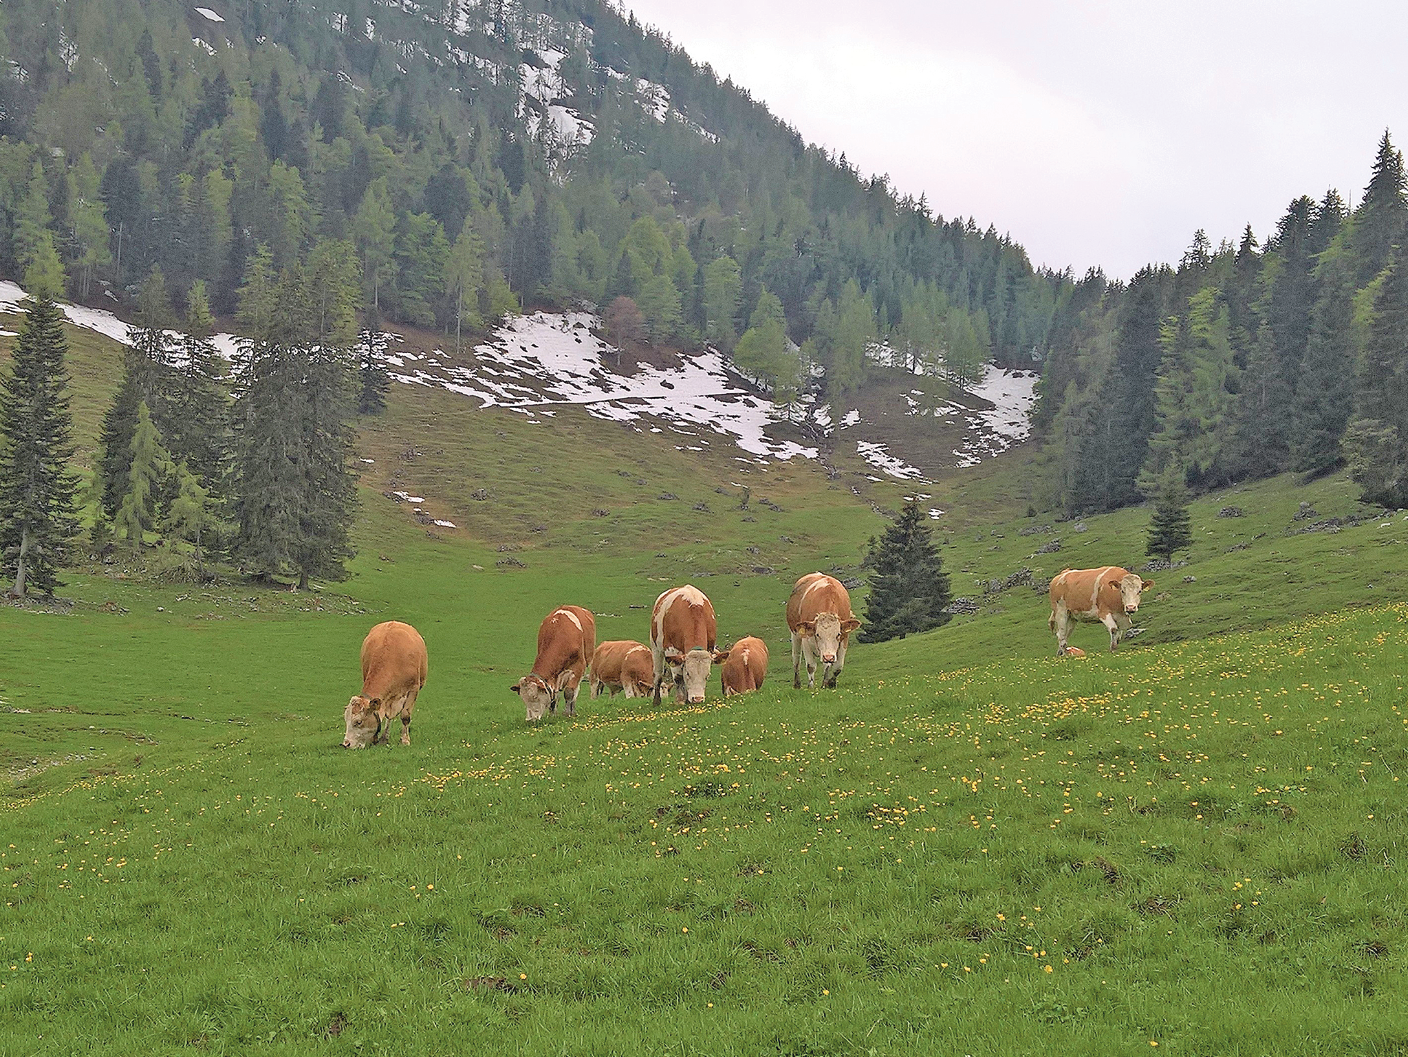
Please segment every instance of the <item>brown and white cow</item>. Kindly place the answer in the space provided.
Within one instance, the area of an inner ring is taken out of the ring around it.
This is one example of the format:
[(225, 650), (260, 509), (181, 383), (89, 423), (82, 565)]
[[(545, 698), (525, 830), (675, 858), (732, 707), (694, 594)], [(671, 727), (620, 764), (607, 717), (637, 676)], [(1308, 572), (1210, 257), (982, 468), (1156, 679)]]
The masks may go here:
[(755, 691), (762, 687), (768, 664), (768, 648), (760, 638), (750, 636), (740, 640), (728, 649), (715, 651), (714, 661), (723, 665), (721, 673), (721, 689), (724, 697)]
[(549, 712), (555, 712), (557, 694), (562, 693), (566, 715), (575, 717), (575, 702), (579, 686), (595, 648), (595, 624), (593, 615), (581, 606), (567, 605), (552, 611), (540, 625), (537, 643), (537, 655), (530, 673), (510, 688), (519, 695), (525, 707), (527, 721), (536, 722)]
[(1110, 633), (1110, 650), (1115, 650), (1119, 642), (1128, 635), (1132, 626), (1131, 618), (1139, 609), (1141, 592), (1153, 587), (1155, 583), (1119, 567), (1104, 567), (1097, 569), (1065, 570), (1051, 581), (1049, 592), (1051, 605), (1049, 627), (1057, 637), (1059, 657), (1068, 653), (1067, 640), (1075, 621), (1104, 623)]
[(400, 716), (403, 726), (400, 744), (410, 745), (409, 732), (414, 704), (427, 676), (428, 666), (426, 646), (420, 634), (410, 625), (396, 621), (387, 621), (374, 626), (364, 639), (361, 650), (361, 660), (363, 683), (361, 693), (352, 697), (345, 709), (345, 736), (342, 744), (344, 748), (360, 749), (372, 744), (388, 744), (391, 721)]
[(697, 705), (705, 700), (708, 676), (714, 661), (717, 630), (715, 614), (710, 600), (697, 587), (687, 585), (666, 590), (658, 597), (653, 608), (650, 631), (650, 646), (653, 664), (654, 706), (659, 707), (662, 686), (667, 678), (674, 684), (676, 699)]
[(786, 619), (791, 635), (794, 670), (794, 688), (800, 688), (800, 662), (805, 659), (808, 676), (808, 688), (814, 688), (816, 668), (823, 665), (823, 687), (834, 688), (844, 666), (849, 634), (860, 627), (860, 622), (854, 618), (846, 588), (835, 578), (818, 572), (802, 576), (796, 583), (786, 606)]
[(649, 646), (630, 640), (612, 640), (598, 645), (590, 661), (590, 696), (595, 699), (604, 688), (612, 697), (619, 690), (623, 690), (626, 698), (644, 698), (652, 692), (654, 681), (653, 663)]

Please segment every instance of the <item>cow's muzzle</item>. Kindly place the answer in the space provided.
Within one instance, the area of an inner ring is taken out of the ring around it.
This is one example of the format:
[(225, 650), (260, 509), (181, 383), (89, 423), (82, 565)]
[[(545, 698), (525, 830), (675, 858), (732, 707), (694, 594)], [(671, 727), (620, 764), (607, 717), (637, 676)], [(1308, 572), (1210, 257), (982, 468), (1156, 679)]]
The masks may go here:
[(1135, 614), (1138, 610), (1138, 605), (1125, 605), (1125, 610), (1126, 614)]
[(702, 695), (695, 697), (691, 697), (687, 700), (689, 704), (695, 705), (704, 703), (705, 699)]

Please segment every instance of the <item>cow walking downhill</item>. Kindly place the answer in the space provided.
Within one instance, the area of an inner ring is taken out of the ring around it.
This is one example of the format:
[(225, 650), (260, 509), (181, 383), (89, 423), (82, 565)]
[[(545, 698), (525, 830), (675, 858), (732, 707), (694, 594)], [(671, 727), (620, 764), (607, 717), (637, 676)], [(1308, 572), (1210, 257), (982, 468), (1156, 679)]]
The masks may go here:
[(1098, 569), (1064, 570), (1051, 581), (1049, 592), (1051, 607), (1048, 627), (1057, 637), (1057, 656), (1066, 656), (1070, 651), (1067, 644), (1069, 634), (1076, 621), (1103, 623), (1109, 631), (1111, 652), (1133, 627), (1131, 617), (1138, 612), (1142, 591), (1152, 588), (1155, 583), (1119, 567), (1103, 567)]
[(721, 663), (721, 687), (723, 696), (727, 698), (733, 695), (751, 692), (761, 688), (766, 674), (769, 654), (766, 644), (759, 638), (750, 636), (741, 639), (728, 649), (715, 651), (715, 663)]
[(650, 648), (652, 653), (655, 708), (660, 705), (663, 684), (667, 678), (673, 683), (677, 700), (699, 705), (705, 700), (708, 676), (714, 662), (717, 628), (713, 606), (704, 593), (691, 584), (666, 590), (658, 597), (653, 608), (650, 631)]
[(568, 605), (554, 610), (543, 620), (538, 633), (537, 654), (530, 673), (509, 689), (518, 694), (525, 707), (526, 721), (536, 722), (549, 712), (555, 712), (558, 693), (562, 694), (565, 714), (575, 717), (575, 703), (580, 683), (595, 649), (595, 622), (592, 613), (580, 606)]
[(410, 746), (409, 732), (414, 704), (428, 674), (427, 649), (421, 635), (410, 625), (396, 621), (388, 621), (375, 625), (366, 636), (361, 649), (362, 691), (351, 698), (345, 709), (345, 734), (343, 748), (360, 749), (371, 745), (388, 743), (391, 721), (400, 716), (402, 723), (401, 745)]
[(590, 661), (590, 692), (593, 700), (605, 689), (612, 697), (620, 689), (626, 698), (641, 698), (651, 695), (654, 683), (654, 675), (651, 651), (646, 645), (630, 640), (612, 640), (598, 645)]
[(800, 688), (800, 664), (805, 659), (808, 688), (814, 688), (816, 669), (822, 666), (823, 687), (834, 688), (844, 666), (849, 634), (860, 627), (860, 622), (854, 618), (846, 588), (833, 577), (816, 572), (802, 577), (795, 584), (786, 606), (786, 620), (791, 636), (794, 671), (794, 688)]

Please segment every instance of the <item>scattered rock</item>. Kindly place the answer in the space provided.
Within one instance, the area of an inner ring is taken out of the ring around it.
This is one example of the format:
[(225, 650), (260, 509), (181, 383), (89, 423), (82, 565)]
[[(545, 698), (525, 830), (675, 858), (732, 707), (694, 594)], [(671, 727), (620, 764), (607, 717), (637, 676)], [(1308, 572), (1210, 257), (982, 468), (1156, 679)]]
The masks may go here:
[(777, 572), (773, 567), (767, 566), (753, 566), (751, 570), (754, 574), (763, 575), (773, 575)]
[(1244, 516), (1244, 510), (1237, 506), (1227, 506), (1220, 509), (1217, 516), (1220, 518), (1239, 518)]
[(1197, 577), (1193, 575), (1187, 575), (1183, 577), (1182, 582), (1186, 584), (1197, 583)]
[(1318, 517), (1318, 513), (1307, 501), (1301, 501), (1297, 511), (1292, 518), (1293, 521), (1303, 521), (1312, 519)]
[(482, 487), (475, 490), (470, 493), (470, 498), (477, 501), (489, 501), (492, 497), (492, 493), (487, 489)]
[(979, 611), (979, 603), (971, 597), (957, 597), (952, 600), (949, 605), (944, 608), (943, 613), (951, 615), (973, 615)]
[(497, 560), (496, 565), (500, 567), (527, 568), (526, 564), (520, 560), (514, 557), (507, 557)]
[(849, 577), (841, 579), (842, 584), (848, 591), (857, 589), (863, 587), (864, 581), (859, 577)]
[(1042, 554), (1055, 553), (1061, 551), (1061, 540), (1059, 538), (1051, 540), (1044, 544), (1036, 550), (1035, 554)]
[(1084, 533), (1088, 530), (1088, 526), (1083, 522), (1078, 522), (1072, 527), (1072, 532), (1077, 533)]
[(592, 516), (599, 517), (605, 517), (609, 516), (610, 512), (609, 510), (602, 508), (594, 508), (591, 512)]
[(678, 496), (668, 491), (667, 492), (663, 492), (657, 497), (661, 500), (671, 501), (678, 500)]
[(692, 509), (698, 512), (711, 512), (711, 509), (705, 500), (695, 503)]
[(1046, 524), (1044, 525), (1027, 527), (1019, 530), (1019, 535), (1024, 536), (1029, 536), (1048, 533), (1052, 531), (1052, 525)]

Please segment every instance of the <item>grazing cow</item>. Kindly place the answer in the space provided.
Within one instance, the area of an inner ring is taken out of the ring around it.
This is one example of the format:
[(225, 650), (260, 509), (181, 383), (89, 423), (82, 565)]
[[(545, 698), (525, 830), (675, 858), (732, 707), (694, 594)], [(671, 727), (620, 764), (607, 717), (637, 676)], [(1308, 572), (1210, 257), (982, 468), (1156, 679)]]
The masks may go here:
[(729, 649), (715, 651), (715, 662), (723, 665), (721, 673), (721, 687), (724, 698), (761, 689), (766, 673), (768, 662), (768, 651), (764, 641), (755, 637), (745, 637), (737, 642)]
[(794, 688), (800, 688), (800, 663), (804, 658), (808, 674), (808, 688), (814, 688), (816, 668), (823, 664), (823, 687), (834, 688), (844, 666), (849, 634), (860, 627), (860, 622), (854, 618), (846, 588), (836, 578), (817, 572), (802, 577), (796, 582), (786, 607), (786, 619), (791, 635), (794, 670)]
[(427, 676), (428, 666), (426, 646), (420, 634), (410, 625), (396, 621), (387, 621), (374, 626), (364, 640), (360, 651), (363, 681), (361, 693), (352, 697), (345, 709), (345, 725), (344, 748), (361, 749), (371, 744), (388, 743), (391, 721), (400, 716), (403, 726), (400, 744), (408, 746), (413, 707)]
[(566, 715), (575, 717), (575, 702), (579, 685), (594, 651), (595, 641), (595, 624), (593, 614), (581, 607), (570, 605), (557, 608), (545, 618), (540, 626), (537, 643), (537, 655), (530, 673), (510, 688), (519, 695), (525, 707), (527, 721), (536, 722), (548, 712), (555, 712), (557, 694), (562, 693)]
[(1115, 650), (1120, 640), (1128, 635), (1132, 626), (1131, 616), (1138, 612), (1141, 592), (1153, 587), (1155, 583), (1119, 567), (1104, 567), (1099, 569), (1065, 570), (1051, 581), (1049, 593), (1051, 605), (1049, 628), (1057, 635), (1058, 657), (1068, 654), (1067, 639), (1075, 620), (1104, 623), (1110, 633), (1110, 650)]
[(605, 688), (612, 697), (619, 690), (623, 690), (626, 698), (646, 697), (652, 692), (654, 678), (653, 665), (649, 646), (630, 640), (613, 640), (598, 645), (590, 662), (590, 692), (593, 699)]
[(717, 630), (714, 610), (709, 599), (691, 584), (666, 590), (658, 597), (653, 608), (650, 631), (650, 645), (653, 663), (654, 705), (660, 706), (662, 686), (668, 674), (674, 686), (677, 700), (698, 704), (705, 700), (708, 675), (713, 664)]

